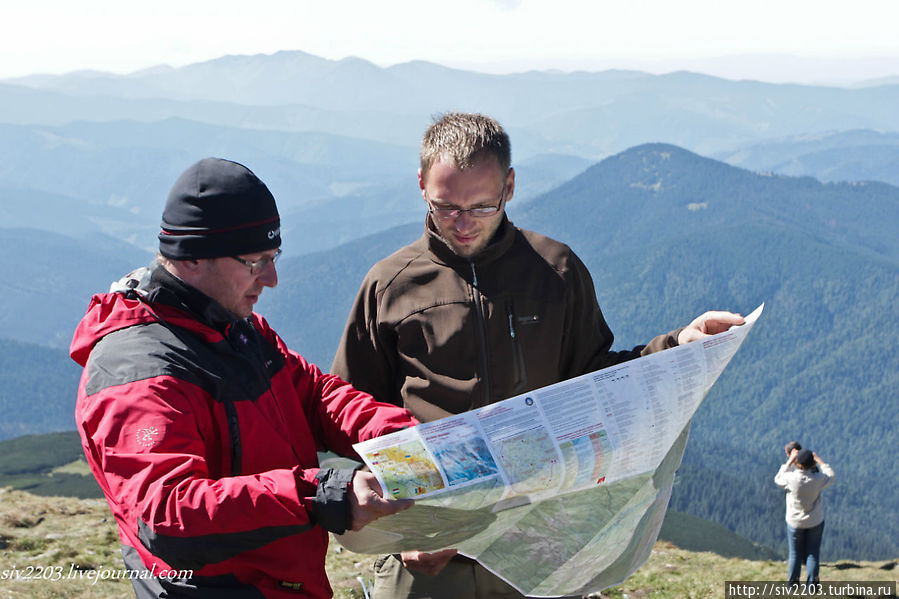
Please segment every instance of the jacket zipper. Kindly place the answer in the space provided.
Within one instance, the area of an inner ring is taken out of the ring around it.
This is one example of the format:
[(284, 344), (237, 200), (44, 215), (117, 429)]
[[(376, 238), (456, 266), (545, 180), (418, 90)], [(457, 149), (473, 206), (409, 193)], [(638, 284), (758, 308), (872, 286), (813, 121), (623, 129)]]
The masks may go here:
[[(242, 448), (240, 432), (240, 424), (236, 407), (231, 399), (225, 397), (222, 402), (225, 410), (228, 430), (231, 467), (230, 470), (231, 476), (238, 476), (242, 474)], [(133, 288), (126, 292), (128, 298), (138, 300), (155, 320), (178, 338), (181, 339), (179, 328), (195, 338), (196, 334), (186, 329), (172, 325), (158, 315), (151, 305), (137, 290)], [(187, 347), (191, 345), (186, 341), (182, 341)], [(233, 348), (228, 341), (228, 346)]]
[(489, 405), (491, 403), (490, 384), (488, 366), (488, 351), (486, 339), (486, 318), (483, 311), (475, 266), (473, 262), (470, 263), (472, 274), (472, 297), (478, 325), (477, 329), (478, 335), (479, 352), (481, 372), (482, 400), (481, 406)]
[(508, 321), (510, 339), (513, 347), (514, 377), (511, 392), (512, 396), (522, 393), (525, 389), (527, 384), (527, 376), (525, 363), (521, 345), (518, 339), (515, 325), (516, 319), (512, 300), (508, 299), (505, 303), (506, 314)]
[[(272, 387), (272, 378), (269, 374), (265, 355), (260, 344), (260, 337), (252, 323), (248, 323), (250, 328), (246, 333), (238, 332), (246, 335), (246, 341), (242, 343), (247, 351), (241, 351), (240, 346), (236, 347), (230, 338), (230, 334), (226, 335), (231, 348), (237, 356), (247, 362), (259, 379), (264, 382), (273, 405), (285, 428), (285, 434), (290, 428), (289, 423), (282, 410), (279, 399), (274, 393)], [(229, 426), (232, 431), (232, 439), (236, 430), (237, 446), (237, 460), (242, 459), (242, 449), (240, 445), (239, 426), (236, 408), (230, 400), (226, 405), (232, 407), (229, 413)], [(292, 443), (288, 440), (288, 445), (297, 463), (302, 463)], [(252, 397), (251, 393), (244, 388), (248, 397)], [(234, 453), (232, 443), (232, 454)], [(257, 400), (254, 396), (253, 401)]]

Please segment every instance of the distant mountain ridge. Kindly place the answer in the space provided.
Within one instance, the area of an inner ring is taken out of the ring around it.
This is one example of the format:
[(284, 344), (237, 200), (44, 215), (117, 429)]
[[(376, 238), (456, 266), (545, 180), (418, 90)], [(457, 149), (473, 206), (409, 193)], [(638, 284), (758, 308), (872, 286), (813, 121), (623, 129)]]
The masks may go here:
[(899, 186), (899, 134), (866, 130), (851, 130), (814, 135), (804, 135), (758, 143), (716, 154), (712, 157), (740, 167), (760, 171), (769, 171), (792, 176), (812, 176), (824, 182), (843, 181), (876, 180)]
[[(173, 118), (148, 123), (136, 121), (75, 122), (64, 125), (0, 125), (0, 191), (5, 199), (0, 208), (4, 228), (41, 228), (64, 234), (102, 233), (154, 252), (162, 207), (171, 184), (187, 165), (204, 156), (222, 156), (246, 164), (259, 175), (278, 199), (287, 255), (326, 249), (362, 235), (419, 218), (422, 202), (416, 181), (417, 150), (413, 147), (358, 139), (331, 133), (263, 130), (217, 126), (189, 120)], [(524, 188), (521, 199), (551, 188), (586, 168), (592, 162), (578, 156), (543, 153), (523, 160), (517, 165)]]
[(686, 72), (657, 75), (635, 72), (531, 72), (497, 76), (459, 70), (419, 61), (382, 68), (360, 59), (328, 60), (300, 52), (279, 52), (272, 55), (230, 56), (178, 68), (155, 69), (124, 76), (76, 74), (13, 79), (0, 82), (0, 104), (7, 122), (31, 122), (43, 118), (74, 120), (119, 118), (154, 119), (178, 116), (221, 125), (292, 130), (318, 130), (392, 142), (417, 139), (431, 114), (448, 110), (479, 111), (498, 117), (515, 137), (517, 150), (525, 155), (542, 152), (571, 153), (596, 158), (645, 142), (665, 141), (703, 153), (721, 151), (748, 140), (831, 130), (860, 129), (899, 130), (899, 84), (849, 89), (734, 81)]
[[(615, 155), (591, 167), (587, 171), (528, 205), (517, 219), (527, 227), (530, 223), (551, 235), (585, 239), (591, 248), (606, 254), (635, 249), (645, 245), (647, 238), (655, 241), (697, 235), (722, 227), (729, 227), (752, 220), (772, 220), (784, 223), (837, 243), (850, 243), (857, 251), (863, 248), (894, 261), (899, 258), (899, 240), (896, 236), (894, 224), (899, 221), (899, 188), (880, 183), (823, 184), (813, 179), (758, 174), (703, 157), (668, 144), (646, 144)], [(628, 226), (606, 228), (601, 237), (591, 236), (599, 220)], [(557, 217), (560, 205), (583, 218), (565, 220)]]

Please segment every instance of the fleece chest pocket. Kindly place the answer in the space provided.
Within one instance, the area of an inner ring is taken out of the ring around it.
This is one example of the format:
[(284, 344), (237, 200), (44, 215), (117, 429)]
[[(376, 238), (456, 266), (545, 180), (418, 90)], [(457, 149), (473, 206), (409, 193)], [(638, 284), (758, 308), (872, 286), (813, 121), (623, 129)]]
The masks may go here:
[(505, 393), (510, 396), (522, 393), (528, 389), (528, 366), (527, 355), (536, 351), (536, 345), (541, 343), (540, 334), (541, 324), (543, 320), (540, 303), (525, 297), (513, 297), (506, 297), (502, 303), (502, 309), (499, 315), (503, 321), (502, 334), (505, 339), (501, 346), (508, 346), (508, 360), (506, 366), (510, 373), (509, 385)]
[(552, 311), (553, 304), (534, 297), (522, 295), (510, 295), (495, 305), (495, 324), (492, 347), (494, 354), (493, 369), (497, 376), (496, 383), (506, 380), (506, 385), (498, 385), (497, 391), (504, 397), (510, 397), (553, 382), (557, 382), (558, 371), (563, 333), (564, 314), (559, 310)]

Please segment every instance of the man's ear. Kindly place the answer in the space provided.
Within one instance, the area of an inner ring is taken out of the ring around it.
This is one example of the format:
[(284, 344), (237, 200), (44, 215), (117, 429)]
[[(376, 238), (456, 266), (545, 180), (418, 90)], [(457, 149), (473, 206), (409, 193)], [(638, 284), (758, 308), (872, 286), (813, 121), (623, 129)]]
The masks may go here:
[(173, 267), (169, 269), (177, 276), (183, 279), (188, 279), (202, 271), (204, 260), (189, 259), (187, 260), (171, 260), (169, 264)]
[(426, 196), (425, 185), (426, 185), (423, 172), (420, 167), (418, 170), (418, 182), (421, 193), (422, 198), (425, 203), (428, 204), (428, 200)]
[(209, 260), (195, 260), (191, 259), (187, 260), (168, 259), (164, 267), (171, 273), (177, 277), (190, 284), (202, 275), (203, 263)]
[(184, 269), (191, 272), (196, 272), (201, 268), (202, 264), (200, 260), (183, 260), (179, 261)]
[(515, 185), (515, 173), (514, 168), (510, 168), (507, 174), (505, 183), (507, 187), (507, 190), (505, 202), (507, 204), (511, 201), (514, 193)]

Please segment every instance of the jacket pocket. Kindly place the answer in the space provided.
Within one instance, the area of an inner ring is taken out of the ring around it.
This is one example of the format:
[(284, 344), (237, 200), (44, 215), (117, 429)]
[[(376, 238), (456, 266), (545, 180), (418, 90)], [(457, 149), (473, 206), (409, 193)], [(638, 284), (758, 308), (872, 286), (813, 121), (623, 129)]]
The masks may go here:
[(512, 345), (512, 385), (511, 390), (512, 396), (522, 393), (527, 387), (527, 372), (523, 353), (518, 335), (517, 327), (519, 322), (515, 314), (514, 305), (512, 299), (506, 299), (505, 306), (508, 328), (509, 338)]

